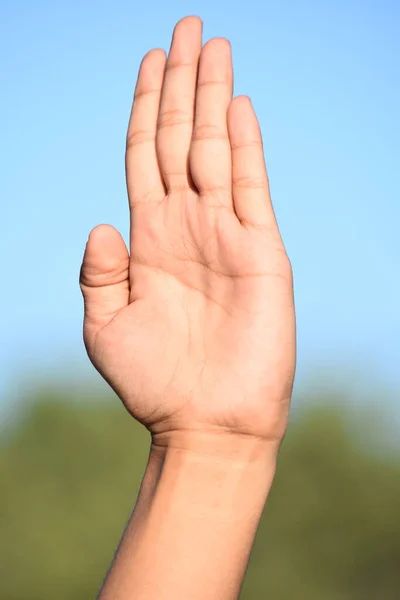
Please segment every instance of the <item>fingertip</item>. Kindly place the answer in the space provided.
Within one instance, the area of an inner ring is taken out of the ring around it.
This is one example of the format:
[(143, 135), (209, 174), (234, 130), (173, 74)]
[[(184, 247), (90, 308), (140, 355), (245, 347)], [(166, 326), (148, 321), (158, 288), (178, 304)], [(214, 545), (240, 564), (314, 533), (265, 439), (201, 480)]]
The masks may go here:
[(83, 295), (85, 307), (85, 333), (88, 341), (93, 332), (104, 326), (122, 309), (129, 303), (129, 254), (122, 236), (113, 226), (106, 224), (101, 224), (94, 227), (89, 234), (79, 275), (80, 288)]
[(90, 231), (83, 258), (81, 272), (81, 280), (84, 284), (94, 287), (111, 283), (115, 283), (126, 279), (129, 266), (129, 254), (125, 243), (121, 235), (112, 225), (102, 224), (96, 226)]
[(246, 95), (238, 95), (233, 98), (230, 104), (229, 111), (230, 113), (238, 111), (247, 110), (245, 109), (253, 108), (253, 105), (250, 96)]
[(187, 15), (178, 20), (178, 21), (175, 26), (174, 31), (175, 31), (183, 25), (183, 26), (187, 25), (191, 25), (203, 27), (203, 22), (200, 16), (196, 15)]
[(167, 55), (166, 51), (162, 48), (153, 48), (148, 51), (143, 57), (141, 62), (141, 66), (146, 62), (151, 59), (152, 61), (154, 60), (158, 60), (163, 62), (167, 59)]
[(99, 224), (90, 231), (86, 245), (85, 252), (85, 260), (91, 260), (95, 259), (96, 261), (111, 260), (124, 260), (128, 255), (128, 251), (124, 239), (118, 230), (109, 224)]
[(228, 108), (227, 121), (228, 119), (228, 127), (231, 140), (235, 145), (249, 139), (257, 139), (260, 137), (261, 133), (258, 119), (251, 100), (250, 96), (246, 95), (239, 95), (232, 99)]
[(182, 18), (177, 22), (173, 30), (171, 42), (170, 51), (171, 52), (173, 44), (180, 39), (182, 34), (186, 38), (187, 34), (192, 38), (194, 37), (195, 39), (202, 38), (203, 30), (203, 23), (200, 17), (194, 15), (190, 15)]
[(111, 225), (107, 224), (98, 224), (89, 232), (88, 241), (95, 241), (106, 238), (112, 235), (113, 237), (116, 234), (120, 235), (118, 231)]
[(230, 53), (232, 49), (232, 46), (230, 40), (224, 37), (212, 37), (204, 44), (203, 49), (210, 47), (216, 46), (220, 52), (223, 48), (226, 52)]

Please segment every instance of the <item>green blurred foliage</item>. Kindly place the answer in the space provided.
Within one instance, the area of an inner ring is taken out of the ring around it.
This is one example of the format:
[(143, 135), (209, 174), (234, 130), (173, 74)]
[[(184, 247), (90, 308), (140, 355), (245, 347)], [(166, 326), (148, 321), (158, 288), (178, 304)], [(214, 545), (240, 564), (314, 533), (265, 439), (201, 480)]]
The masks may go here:
[[(41, 394), (38, 400), (27, 404), (12, 432), (3, 432), (0, 448), (0, 600), (87, 600), (95, 597), (134, 504), (146, 463), (149, 444), (149, 434), (128, 416), (118, 402), (71, 402), (67, 391)], [(279, 600), (392, 600), (400, 598), (400, 455), (394, 446), (384, 452), (369, 440), (376, 440), (376, 432), (367, 424), (354, 423), (340, 405), (321, 400), (320, 407), (311, 405), (292, 422), (281, 451), (275, 483), (262, 518), (241, 596), (242, 600), (270, 599)]]

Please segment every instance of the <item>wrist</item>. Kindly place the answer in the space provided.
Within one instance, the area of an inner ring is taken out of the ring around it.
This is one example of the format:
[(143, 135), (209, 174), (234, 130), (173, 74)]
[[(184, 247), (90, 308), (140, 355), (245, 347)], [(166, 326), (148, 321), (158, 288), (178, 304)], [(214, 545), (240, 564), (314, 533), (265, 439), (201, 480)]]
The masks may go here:
[(153, 433), (151, 440), (151, 452), (163, 457), (167, 453), (176, 455), (196, 457), (204, 462), (216, 460), (243, 466), (270, 465), (275, 465), (280, 444), (275, 441), (244, 434), (223, 431), (191, 430), (181, 430), (171, 432)]
[(183, 432), (153, 436), (150, 456), (159, 466), (159, 476), (151, 502), (153, 511), (161, 497), (169, 498), (163, 501), (163, 513), (166, 519), (170, 511), (195, 520), (201, 517), (205, 527), (209, 527), (213, 530), (221, 530), (227, 538), (232, 535), (231, 528), (241, 527), (245, 538), (250, 540), (254, 535), (273, 481), (275, 471), (277, 449), (269, 442), (248, 436), (237, 436), (221, 434), (211, 434), (203, 431), (189, 434)]
[[(110, 588), (141, 590), (140, 598), (155, 597), (165, 596), (165, 590), (171, 590), (177, 598), (237, 598), (259, 522), (272, 482), (275, 469), (276, 450), (271, 443), (248, 436), (237, 436), (204, 432), (180, 432), (153, 435), (148, 463), (139, 499), (119, 551), (119, 564), (125, 567), (126, 578), (122, 580), (117, 570), (108, 577)], [(133, 570), (132, 565), (141, 565)]]

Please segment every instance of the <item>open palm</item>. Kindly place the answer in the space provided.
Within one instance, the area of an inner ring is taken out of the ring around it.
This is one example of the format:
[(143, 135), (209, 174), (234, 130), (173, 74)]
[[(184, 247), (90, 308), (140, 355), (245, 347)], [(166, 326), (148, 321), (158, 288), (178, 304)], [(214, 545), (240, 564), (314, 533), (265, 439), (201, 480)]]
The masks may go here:
[(188, 17), (177, 23), (168, 59), (162, 50), (152, 50), (142, 59), (127, 137), (126, 167), (131, 219), (130, 254), (117, 230), (107, 225), (97, 226), (89, 236), (81, 272), (81, 287), (85, 302), (84, 339), (90, 359), (120, 397), (131, 414), (155, 435), (178, 431), (219, 431), (247, 434), (280, 441), (285, 430), (295, 367), (295, 324), (291, 268), (277, 226), (270, 198), (259, 126), (249, 98), (243, 96), (232, 99), (233, 76), (230, 43), (217, 37), (202, 45), (202, 23), (197, 17)]

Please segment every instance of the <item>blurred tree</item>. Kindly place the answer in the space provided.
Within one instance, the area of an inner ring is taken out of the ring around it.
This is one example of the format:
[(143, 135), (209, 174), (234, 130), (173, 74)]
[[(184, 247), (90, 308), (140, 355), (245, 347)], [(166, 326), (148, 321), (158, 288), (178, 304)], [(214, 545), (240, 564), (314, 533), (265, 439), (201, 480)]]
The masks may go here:
[[(72, 404), (66, 391), (46, 395), (31, 404), (11, 435), (4, 436), (0, 451), (0, 477), (2, 488), (0, 499), (0, 599), (5, 600), (84, 600), (95, 597), (134, 503), (146, 463), (149, 440), (147, 432), (130, 418), (118, 402)], [(392, 600), (400, 598), (400, 456), (392, 449), (387, 455), (369, 447), (370, 432), (366, 426), (362, 437), (353, 435), (349, 418), (338, 405), (328, 410), (329, 404), (321, 403), (321, 408), (311, 407), (292, 423), (282, 448), (275, 484), (261, 522), (241, 598), (247, 600), (270, 598), (277, 600)]]
[[(244, 600), (263, 598), (307, 600), (392, 600), (400, 598), (400, 520), (398, 516), (400, 505), (400, 456), (391, 446), (391, 455), (378, 452), (378, 446), (370, 447), (368, 441), (370, 437), (376, 442), (377, 432), (370, 433), (365, 423), (364, 435), (360, 438), (361, 424), (357, 423), (351, 428), (351, 418), (341, 405), (321, 403), (320, 407), (310, 407), (290, 429), (283, 445), (274, 486), (261, 522), (242, 596)], [(355, 429), (359, 435), (351, 435)]]

